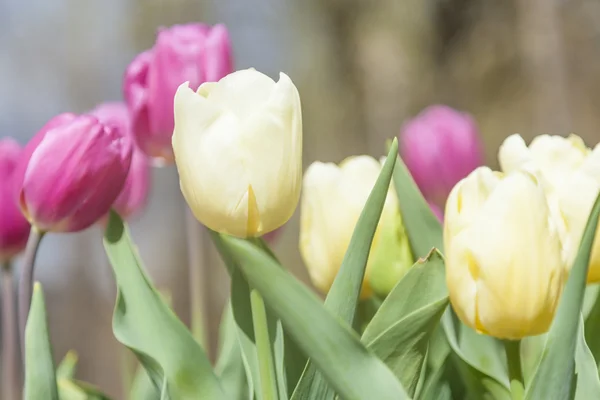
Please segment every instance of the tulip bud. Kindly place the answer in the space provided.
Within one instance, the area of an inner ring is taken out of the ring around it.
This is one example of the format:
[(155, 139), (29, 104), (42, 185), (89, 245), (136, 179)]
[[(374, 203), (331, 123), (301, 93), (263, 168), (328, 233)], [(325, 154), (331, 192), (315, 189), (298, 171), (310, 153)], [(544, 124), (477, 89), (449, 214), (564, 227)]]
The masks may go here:
[(17, 142), (9, 138), (0, 140), (0, 265), (7, 262), (24, 249), (30, 232), (30, 225), (20, 211), (16, 200), (17, 196), (15, 192), (14, 175), (15, 169), (22, 150)]
[(282, 73), (277, 83), (262, 73), (251, 69), (234, 72), (216, 83), (205, 83), (195, 92), (189, 88), (187, 83), (180, 86), (175, 97), (175, 129), (173, 137), (173, 145), (182, 193), (195, 217), (210, 229), (240, 237), (251, 237), (260, 236), (282, 226), (292, 216), (299, 199), (302, 175), (302, 124), (300, 98), (296, 88), (288, 76)]
[[(150, 184), (150, 164), (146, 155), (136, 146), (134, 146), (132, 156), (130, 169), (124, 186), (120, 194), (115, 201), (113, 207), (118, 214), (123, 218), (128, 218), (140, 210), (145, 206)], [(125, 103), (116, 102), (118, 103), (106, 103), (99, 106), (93, 110), (90, 114), (96, 117), (100, 122), (117, 130), (124, 136), (132, 138), (129, 114)]]
[(15, 178), (17, 183), (19, 204), (22, 212), (32, 225), (41, 231), (72, 232), (83, 230), (91, 225), (107, 213), (122, 189), (131, 163), (132, 144), (130, 139), (121, 135), (119, 131), (100, 124), (96, 118), (88, 115), (76, 116), (72, 114), (61, 114), (48, 122), (27, 145), (19, 162)]
[(202, 24), (186, 24), (160, 30), (153, 48), (138, 55), (128, 67), (125, 75), (124, 92), (132, 118), (132, 128), (139, 147), (149, 156), (157, 159), (162, 163), (169, 163), (173, 161), (171, 142), (174, 127), (173, 108), (173, 99), (177, 89), (183, 83), (187, 81), (194, 91), (204, 82), (215, 82), (232, 72), (232, 63), (231, 46), (227, 29), (222, 25), (209, 26)]
[[(571, 135), (567, 138), (560, 136), (541, 135), (535, 138), (528, 147), (520, 136), (515, 134), (506, 139), (499, 150), (499, 159), (502, 169), (507, 172), (521, 168), (528, 168), (538, 170), (539, 178), (543, 183), (546, 193), (557, 201), (556, 219), (563, 222), (564, 230), (561, 234), (563, 245), (563, 257), (570, 269), (575, 259), (588, 218), (600, 188), (600, 147), (596, 146), (593, 151), (587, 147), (581, 138), (575, 135)], [(589, 283), (600, 282), (600, 229), (593, 244), (587, 279)]]
[(468, 114), (456, 111), (449, 107), (440, 105), (435, 105), (427, 108), (416, 117), (403, 125), (400, 136), (400, 154), (416, 183), (427, 200), (443, 208), (447, 197), (455, 184), (479, 166), (483, 165), (482, 145), (476, 124), (472, 117)]
[(453, 308), (464, 323), (479, 332), (504, 339), (517, 339), (546, 332), (551, 324), (567, 274), (566, 268), (561, 255), (561, 244), (555, 219), (549, 209), (548, 200), (542, 186), (533, 174), (523, 171), (516, 171), (507, 175), (492, 171), (486, 167), (480, 167), (456, 185), (448, 199), (445, 212), (444, 239), (447, 283)]
[[(368, 156), (360, 156), (347, 158), (338, 167), (334, 164), (315, 162), (307, 169), (304, 180), (301, 207), (300, 234), (300, 251), (314, 286), (325, 293), (329, 290), (340, 268), (351, 239), (356, 224), (381, 170), (380, 162)], [(409, 244), (404, 229), (395, 192), (391, 188), (387, 194), (384, 207), (370, 252), (362, 287), (361, 298), (368, 298), (373, 291), (385, 296), (413, 263)]]

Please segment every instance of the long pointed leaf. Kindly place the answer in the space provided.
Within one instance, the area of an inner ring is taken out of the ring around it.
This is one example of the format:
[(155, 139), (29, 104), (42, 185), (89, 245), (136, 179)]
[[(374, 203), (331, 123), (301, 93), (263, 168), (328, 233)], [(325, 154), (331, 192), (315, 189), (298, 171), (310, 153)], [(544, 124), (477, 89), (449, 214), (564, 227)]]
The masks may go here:
[(29, 316), (27, 320), (25, 332), (25, 385), (23, 398), (26, 400), (37, 400), (42, 399), (55, 400), (59, 400), (56, 378), (56, 376), (48, 330), (46, 310), (43, 292), (40, 284), (36, 282), (33, 289), (33, 293)]
[[(325, 308), (330, 311), (351, 326), (353, 321), (371, 245), (376, 231), (390, 185), (398, 150), (398, 144), (396, 138), (389, 149), (389, 153), (378, 178), (368, 198), (354, 230), (348, 249), (345, 254), (342, 264), (325, 301)], [(309, 360), (302, 376), (292, 396), (292, 400), (303, 399), (327, 400), (334, 398), (335, 394)]]
[(145, 275), (140, 259), (123, 222), (116, 213), (111, 212), (104, 240), (104, 245), (116, 278), (118, 289), (117, 300), (113, 317), (113, 332), (118, 340), (133, 351), (157, 388), (168, 387), (168, 395), (173, 399), (225, 399), (226, 397), (206, 355), (187, 329), (167, 305)]
[(279, 317), (290, 334), (323, 374), (333, 389), (345, 400), (400, 400), (409, 398), (401, 385), (384, 363), (367, 350), (347, 324), (341, 323), (325, 309), (317, 297), (296, 279), (281, 268), (279, 264), (263, 250), (248, 241), (224, 235), (214, 235), (215, 240), (220, 242), (220, 251), (233, 258), (236, 264), (252, 286), (260, 292), (269, 308)]
[(381, 359), (385, 362), (400, 380), (410, 396), (414, 395), (426, 361), (429, 340), (442, 315), (448, 304), (448, 294), (445, 281), (444, 260), (439, 252), (433, 251), (427, 259), (419, 261), (394, 288), (373, 318), (363, 334), (361, 341)]
[(577, 385), (575, 395), (575, 400), (600, 399), (600, 380), (596, 362), (591, 352), (586, 343), (583, 330), (584, 320), (580, 318), (578, 333), (578, 337), (575, 357), (577, 380)]
[(600, 195), (596, 200), (590, 215), (581, 241), (580, 246), (563, 293), (554, 319), (550, 328), (539, 366), (528, 387), (525, 396), (525, 400), (568, 400), (573, 395), (573, 378), (575, 371), (575, 351), (577, 346), (580, 312), (582, 307), (587, 274), (590, 256), (600, 213)]

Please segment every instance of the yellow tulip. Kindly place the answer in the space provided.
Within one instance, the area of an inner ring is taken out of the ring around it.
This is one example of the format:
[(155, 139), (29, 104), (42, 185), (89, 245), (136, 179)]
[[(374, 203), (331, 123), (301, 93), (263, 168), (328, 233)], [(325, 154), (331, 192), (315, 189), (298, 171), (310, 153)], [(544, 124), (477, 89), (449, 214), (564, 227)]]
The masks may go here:
[(476, 331), (504, 339), (517, 339), (546, 332), (551, 324), (567, 274), (561, 256), (561, 241), (543, 189), (534, 175), (521, 170), (505, 176), (486, 167), (480, 167), (456, 185), (447, 201), (444, 225), (444, 240), (447, 280), (451, 302), (461, 320)]
[[(499, 159), (502, 169), (507, 172), (520, 168), (527, 168), (536, 170), (544, 185), (547, 194), (556, 200), (559, 222), (564, 225), (564, 230), (561, 234), (564, 249), (563, 254), (567, 268), (571, 267), (577, 253), (583, 232), (595, 200), (600, 188), (600, 149), (598, 145), (593, 151), (586, 146), (581, 138), (575, 135), (567, 137), (543, 135), (536, 137), (528, 147), (519, 135), (512, 135), (505, 140), (499, 151)], [(590, 283), (600, 282), (600, 228), (593, 246), (587, 280)]]
[[(338, 166), (332, 163), (314, 162), (305, 173), (301, 205), (300, 238), (300, 251), (314, 286), (325, 293), (329, 290), (340, 267), (359, 217), (381, 170), (381, 164), (373, 158), (368, 156), (349, 157)], [(362, 288), (361, 298), (367, 298), (374, 291), (382, 295), (386, 295), (412, 264), (412, 257), (409, 244), (404, 229), (395, 192), (391, 187), (387, 194), (384, 207), (371, 249)]]
[(182, 192), (195, 217), (210, 229), (240, 237), (252, 237), (259, 236), (279, 228), (292, 216), (299, 201), (302, 178), (302, 124), (300, 98), (296, 88), (288, 76), (282, 73), (278, 82), (255, 70), (251, 69), (234, 72), (217, 82), (203, 83), (195, 93), (185, 82), (178, 89), (174, 99), (175, 127), (172, 142)]

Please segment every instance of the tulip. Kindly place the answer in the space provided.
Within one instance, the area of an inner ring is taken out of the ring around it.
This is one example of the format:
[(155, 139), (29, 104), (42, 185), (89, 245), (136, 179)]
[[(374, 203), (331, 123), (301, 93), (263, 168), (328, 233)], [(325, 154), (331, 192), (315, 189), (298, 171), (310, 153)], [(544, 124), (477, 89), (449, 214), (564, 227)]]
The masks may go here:
[(222, 25), (209, 26), (202, 24), (186, 24), (160, 30), (153, 48), (138, 55), (127, 68), (124, 83), (124, 93), (132, 118), (132, 128), (138, 144), (146, 154), (162, 163), (169, 163), (173, 161), (171, 142), (174, 127), (173, 102), (177, 87), (187, 81), (195, 91), (203, 82), (215, 82), (232, 72), (232, 61), (231, 46), (227, 29)]
[(29, 224), (22, 214), (17, 204), (14, 181), (14, 174), (16, 166), (22, 150), (17, 142), (9, 138), (0, 140), (0, 266), (6, 264), (16, 255), (24, 249), (29, 235), (30, 228)]
[(240, 237), (251, 237), (260, 236), (279, 228), (292, 216), (299, 200), (302, 176), (302, 127), (300, 97), (296, 88), (288, 76), (282, 73), (277, 83), (262, 73), (252, 69), (235, 72), (216, 83), (204, 83), (195, 93), (187, 83), (180, 86), (175, 97), (175, 129), (173, 137), (173, 148), (182, 192), (194, 216), (202, 223), (212, 230)]
[[(356, 224), (381, 170), (381, 164), (370, 156), (358, 156), (346, 159), (338, 167), (334, 164), (315, 162), (308, 169), (305, 174), (301, 204), (300, 237), (300, 251), (314, 286), (324, 293), (328, 292), (340, 268), (351, 239)], [(370, 251), (361, 293), (363, 299), (369, 297), (373, 291), (385, 296), (413, 263), (409, 242), (403, 227), (396, 194), (391, 188), (387, 194), (384, 207)]]
[(557, 224), (551, 213), (548, 199), (542, 185), (534, 175), (521, 169), (507, 175), (492, 171), (486, 167), (480, 167), (456, 185), (449, 196), (445, 210), (444, 233), (447, 284), (453, 308), (464, 323), (477, 331), (503, 339), (517, 340), (526, 336), (542, 334), (548, 330), (554, 315), (567, 275), (565, 264), (561, 256), (561, 241)]
[[(123, 218), (128, 218), (139, 211), (145, 206), (150, 184), (150, 164), (148, 159), (144, 152), (136, 146), (134, 146), (132, 156), (130, 169), (124, 186), (120, 194), (113, 205), (114, 210)], [(117, 103), (105, 103), (92, 110), (90, 114), (96, 117), (102, 123), (120, 131), (123, 136), (132, 137), (129, 114), (125, 103), (115, 102)]]
[(85, 115), (61, 114), (48, 122), (26, 146), (17, 168), (15, 179), (17, 183), (19, 205), (27, 220), (40, 232), (73, 232), (82, 230), (90, 226), (108, 212), (124, 185), (131, 162), (132, 142), (117, 130), (99, 123), (95, 117)]
[[(593, 205), (600, 189), (600, 147), (596, 146), (593, 151), (587, 147), (581, 138), (575, 135), (571, 135), (567, 138), (559, 136), (542, 135), (535, 138), (528, 147), (520, 136), (515, 134), (506, 139), (499, 150), (499, 159), (502, 169), (507, 172), (520, 168), (528, 168), (537, 170), (547, 193), (556, 199), (556, 219), (564, 222), (564, 230), (561, 234), (563, 242), (563, 257), (567, 262), (567, 267), (571, 267), (579, 248), (580, 241)], [(600, 282), (600, 229), (593, 244), (587, 280), (589, 284)]]
[(483, 158), (482, 145), (476, 124), (470, 115), (454, 110), (448, 106), (436, 105), (427, 108), (416, 117), (403, 125), (400, 136), (400, 154), (425, 198), (443, 209), (447, 197), (455, 184), (475, 169), (483, 164)]

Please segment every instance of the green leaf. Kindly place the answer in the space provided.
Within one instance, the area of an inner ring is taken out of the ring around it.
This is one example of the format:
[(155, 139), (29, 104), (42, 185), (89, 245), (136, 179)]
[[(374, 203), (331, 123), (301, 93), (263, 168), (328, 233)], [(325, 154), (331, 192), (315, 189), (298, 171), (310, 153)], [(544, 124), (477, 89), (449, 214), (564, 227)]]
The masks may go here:
[(413, 255), (417, 258), (422, 257), (426, 257), (432, 248), (436, 248), (443, 252), (443, 233), (441, 225), (438, 219), (432, 212), (427, 202), (416, 185), (411, 175), (403, 161), (398, 157), (394, 169), (393, 180), (399, 202), (404, 225), (411, 245)]
[(586, 343), (584, 335), (584, 322), (583, 317), (580, 319), (578, 333), (578, 338), (575, 357), (577, 380), (577, 385), (575, 395), (575, 400), (600, 399), (600, 380), (596, 362), (591, 352)]
[(40, 284), (37, 281), (34, 285), (31, 306), (25, 329), (25, 377), (24, 394), (23, 398), (26, 400), (59, 400), (54, 363), (53, 361), (52, 350), (48, 330), (46, 310), (43, 292)]
[(66, 378), (62, 378), (58, 380), (58, 387), (61, 400), (110, 400), (110, 398), (93, 386), (86, 383)]
[(130, 239), (127, 229), (117, 213), (111, 212), (104, 240), (105, 249), (113, 268), (118, 288), (116, 304), (113, 317), (113, 331), (117, 340), (132, 350), (147, 372), (156, 387), (160, 389), (168, 388), (168, 396), (174, 400), (185, 399), (222, 399), (226, 397), (206, 355), (187, 329), (167, 305), (147, 278), (136, 250)]
[(467, 394), (469, 399), (488, 399), (507, 400), (511, 398), (508, 381), (506, 375), (499, 379), (490, 375), (484, 371), (479, 370), (468, 358), (462, 351), (459, 345), (452, 310), (449, 308), (442, 318), (444, 329), (446, 333), (446, 337), (455, 357), (452, 360), (467, 388)]
[[(250, 295), (250, 286), (239, 269), (234, 258), (229, 255), (221, 242), (217, 233), (210, 231), (213, 240), (223, 259), (231, 277), (231, 304), (234, 320), (237, 327), (237, 339), (239, 344), (249, 392), (246, 398), (251, 398), (263, 399), (260, 390), (260, 378), (259, 363), (255, 340)], [(283, 399), (287, 399), (287, 389), (285, 383), (283, 358), (284, 354), (283, 331), (280, 321), (267, 310), (267, 319), (269, 335), (271, 342), (271, 351), (274, 355), (275, 359), (277, 387), (279, 396)], [(270, 257), (274, 259), (274, 255), (262, 241), (254, 241)]]
[(224, 308), (219, 331), (219, 356), (215, 367), (215, 371), (219, 377), (223, 386), (231, 399), (242, 400), (246, 400), (252, 398), (254, 391), (249, 388), (244, 367), (244, 360), (238, 340), (237, 326), (234, 319), (231, 305), (229, 302)]
[(75, 372), (78, 360), (78, 356), (76, 352), (72, 350), (69, 350), (57, 368), (56, 373), (57, 379), (65, 378), (70, 379), (74, 377)]
[(442, 315), (448, 304), (448, 293), (445, 279), (444, 262), (440, 252), (432, 251), (427, 259), (418, 261), (395, 287), (383, 303), (364, 332), (361, 341), (381, 359), (386, 363), (399, 379), (410, 396), (414, 396), (421, 373), (426, 365), (426, 360), (429, 340)]
[[(325, 300), (325, 308), (350, 326), (352, 326), (360, 293), (371, 246), (384, 205), (389, 188), (398, 152), (398, 146), (397, 139), (394, 139), (385, 162), (358, 220), (341, 266)], [(335, 394), (309, 360), (292, 397), (292, 400), (305, 399), (333, 399)]]
[[(586, 310), (585, 302), (582, 310), (585, 320), (585, 336), (586, 342), (593, 356), (596, 360), (600, 360), (600, 296), (596, 296), (595, 301), (591, 307), (588, 303)], [(591, 289), (597, 292), (600, 287), (600, 285), (589, 285), (586, 289), (586, 297), (589, 299), (594, 293), (588, 294)]]
[(279, 264), (263, 250), (248, 241), (224, 235), (215, 234), (214, 239), (220, 243), (219, 249), (224, 256), (234, 258), (236, 264), (252, 286), (260, 292), (269, 308), (280, 318), (287, 330), (307, 356), (309, 356), (328, 381), (329, 385), (345, 400), (399, 400), (408, 398), (401, 385), (384, 363), (367, 350), (360, 342), (355, 332), (345, 323), (339, 322), (310, 290), (281, 268)]
[(590, 256), (600, 213), (600, 197), (598, 197), (590, 214), (580, 245), (579, 249), (557, 309), (556, 315), (550, 328), (539, 366), (525, 394), (525, 399), (532, 400), (555, 400), (570, 399), (573, 391), (573, 377), (575, 370), (575, 354), (578, 338), (578, 323), (582, 306)]
[(471, 365), (499, 381), (503, 381), (508, 373), (506, 357), (503, 343), (495, 338), (487, 335), (479, 334), (467, 326), (461, 323), (458, 327), (459, 331), (459, 344), (462, 354)]

